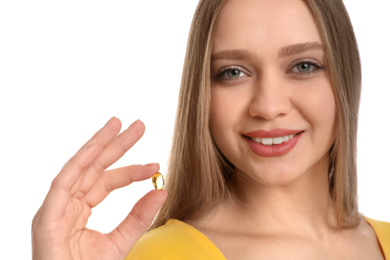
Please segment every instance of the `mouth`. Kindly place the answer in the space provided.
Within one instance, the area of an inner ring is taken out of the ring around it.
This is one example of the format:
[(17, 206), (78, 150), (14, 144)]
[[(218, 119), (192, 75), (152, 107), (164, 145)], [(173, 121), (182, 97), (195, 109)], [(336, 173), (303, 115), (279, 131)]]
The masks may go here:
[(287, 142), (292, 139), (295, 138), (293, 137), (300, 134), (304, 132), (303, 131), (295, 134), (281, 136), (275, 137), (259, 138), (261, 137), (253, 137), (245, 136), (248, 138), (257, 143), (269, 146), (281, 144)]
[(269, 157), (282, 156), (287, 154), (292, 151), (300, 139), (304, 131), (300, 130), (282, 129), (276, 129), (272, 130), (259, 130), (241, 135), (246, 139), (249, 146), (254, 153), (259, 156), (265, 157)]

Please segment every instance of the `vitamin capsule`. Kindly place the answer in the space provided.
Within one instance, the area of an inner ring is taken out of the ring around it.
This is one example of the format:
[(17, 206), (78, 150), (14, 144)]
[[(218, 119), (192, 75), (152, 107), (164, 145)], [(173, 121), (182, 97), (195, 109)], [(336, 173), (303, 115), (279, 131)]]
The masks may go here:
[(164, 178), (162, 174), (158, 172), (156, 173), (152, 176), (152, 181), (154, 186), (157, 191), (158, 189), (158, 191), (163, 189), (165, 184)]

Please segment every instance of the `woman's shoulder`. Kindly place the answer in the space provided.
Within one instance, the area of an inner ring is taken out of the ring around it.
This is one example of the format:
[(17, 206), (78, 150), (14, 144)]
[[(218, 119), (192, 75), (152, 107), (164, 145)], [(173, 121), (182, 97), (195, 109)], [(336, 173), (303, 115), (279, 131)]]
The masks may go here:
[(390, 222), (386, 222), (378, 220), (370, 219), (372, 218), (365, 217), (365, 218), (369, 224), (373, 227), (375, 231), (378, 235), (382, 235), (387, 238), (390, 239)]
[(143, 235), (131, 251), (125, 260), (135, 260), (139, 259), (146, 260), (151, 259), (155, 260), (164, 259), (208, 259), (225, 260), (225, 258), (215, 245), (202, 233), (190, 225), (178, 220), (173, 219), (169, 220), (163, 225)]
[(378, 240), (386, 257), (390, 257), (390, 223), (388, 222), (381, 221), (372, 219), (367, 217), (364, 217), (374, 230), (376, 234)]

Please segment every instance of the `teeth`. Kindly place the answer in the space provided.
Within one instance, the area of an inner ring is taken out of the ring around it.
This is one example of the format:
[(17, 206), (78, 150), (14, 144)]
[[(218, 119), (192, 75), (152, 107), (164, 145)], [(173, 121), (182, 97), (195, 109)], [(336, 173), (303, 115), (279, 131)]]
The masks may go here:
[(290, 135), (286, 136), (270, 138), (252, 138), (252, 140), (258, 143), (262, 143), (264, 145), (273, 145), (280, 144), (289, 140), (293, 138), (295, 136), (293, 135)]
[(262, 140), (262, 144), (267, 145), (272, 145), (273, 143), (273, 138), (263, 138)]
[(262, 139), (260, 138), (254, 138), (255, 141), (261, 143)]
[(283, 141), (283, 137), (275, 137), (277, 138), (272, 138), (272, 143), (275, 144), (281, 144)]

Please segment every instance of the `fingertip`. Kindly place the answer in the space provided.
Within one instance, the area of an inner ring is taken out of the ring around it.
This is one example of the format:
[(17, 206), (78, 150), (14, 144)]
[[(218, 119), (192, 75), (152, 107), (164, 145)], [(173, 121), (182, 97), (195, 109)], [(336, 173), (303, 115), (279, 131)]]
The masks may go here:
[(168, 196), (168, 191), (165, 189), (161, 190), (156, 192), (158, 192), (158, 197), (160, 200), (162, 206), (165, 202)]
[(122, 126), (122, 124), (120, 119), (114, 116), (106, 123), (105, 127), (110, 127), (119, 128), (119, 130)]
[(167, 199), (168, 193), (166, 189), (161, 189), (163, 190), (151, 190), (152, 193), (153, 191), (156, 200), (158, 200), (158, 201), (163, 203)]
[(156, 214), (161, 208), (164, 204), (168, 196), (168, 194), (167, 190), (163, 189), (164, 190), (151, 190), (148, 195), (149, 197), (150, 195), (150, 201), (149, 201), (151, 206), (149, 207), (153, 208), (153, 212), (156, 212), (153, 214)]
[(160, 164), (158, 163), (147, 163), (149, 164), (144, 164), (144, 166), (146, 166), (150, 171), (155, 173), (160, 170)]
[(134, 129), (134, 130), (136, 129), (142, 133), (143, 134), (145, 130), (145, 124), (139, 119), (135, 120), (128, 128), (129, 129)]
[(165, 190), (164, 189), (159, 191), (154, 189), (152, 190), (151, 190), (141, 199), (145, 205), (148, 205), (154, 214), (156, 214), (158, 210), (159, 210), (166, 200), (168, 195), (168, 192)]
[(136, 123), (137, 123), (145, 127), (145, 126), (144, 122), (140, 119), (138, 119), (133, 122)]

